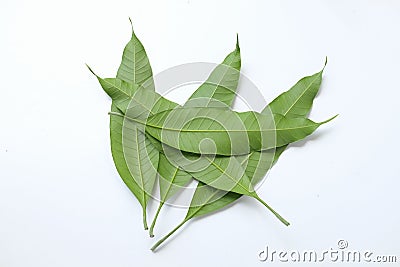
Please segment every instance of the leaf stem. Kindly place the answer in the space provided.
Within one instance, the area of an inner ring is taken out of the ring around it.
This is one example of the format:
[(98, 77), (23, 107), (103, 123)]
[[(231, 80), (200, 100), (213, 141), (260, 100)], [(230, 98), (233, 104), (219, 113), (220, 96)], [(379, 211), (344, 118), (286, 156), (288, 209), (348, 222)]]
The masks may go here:
[(148, 230), (147, 219), (146, 209), (144, 206), (142, 210), (143, 214), (143, 220), (144, 230)]
[(154, 218), (151, 225), (149, 229), (149, 233), (150, 237), (154, 237), (153, 230), (157, 219), (162, 207), (164, 204), (164, 202), (160, 201), (160, 203)]
[(272, 208), (264, 201), (257, 195), (252, 196), (256, 199), (272, 212), (281, 222), (287, 226), (288, 226), (291, 224), (287, 221), (278, 213)]
[(151, 250), (154, 252), (155, 249), (167, 239), (182, 226), (189, 220), (186, 218), (170, 232), (154, 244), (152, 248), (151, 246)]
[(126, 117), (122, 114), (117, 112), (108, 112), (109, 115), (114, 115), (122, 117)]

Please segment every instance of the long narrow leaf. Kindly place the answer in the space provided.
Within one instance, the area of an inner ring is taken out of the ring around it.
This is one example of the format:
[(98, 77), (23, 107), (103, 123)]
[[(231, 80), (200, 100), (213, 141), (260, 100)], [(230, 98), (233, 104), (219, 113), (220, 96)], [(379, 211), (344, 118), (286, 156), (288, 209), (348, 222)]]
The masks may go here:
[[(325, 64), (321, 71), (310, 76), (307, 76), (301, 79), (287, 91), (281, 94), (265, 107), (262, 113), (267, 113), (282, 114), (288, 117), (301, 117), (305, 118), (311, 110), (314, 99), (318, 93), (322, 79), (322, 74), (328, 61), (325, 59)], [(267, 151), (264, 152), (252, 152), (249, 156), (248, 166), (253, 166), (246, 172), (249, 177), (252, 177), (251, 172), (255, 173), (253, 178), (254, 184), (258, 183), (267, 172), (269, 170), (262, 167), (270, 164), (270, 156)], [(275, 162), (286, 149), (287, 145), (276, 148)]]
[[(221, 64), (216, 67), (205, 82), (193, 93), (184, 106), (207, 106), (222, 103), (222, 106), (231, 106), (234, 100), (240, 74), (240, 68), (241, 64), (239, 42), (238, 44), (238, 37), (235, 50), (226, 57)], [(166, 194), (170, 195), (171, 193), (169, 188), (174, 188), (175, 184), (172, 173), (178, 175), (178, 172), (182, 172), (177, 165), (171, 164), (167, 158), (160, 155), (159, 172), (161, 177), (160, 178), (160, 195)], [(158, 210), (149, 229), (150, 236), (153, 236), (153, 229), (160, 211), (164, 203), (164, 202), (161, 198)], [(149, 137), (158, 148), (163, 151), (161, 144), (158, 140), (152, 137)], [(187, 171), (180, 174), (188, 179), (192, 177)], [(168, 181), (168, 176), (171, 181), (171, 185), (161, 181), (164, 177), (164, 181)], [(204, 209), (200, 207), (200, 210), (206, 211), (208, 207), (205, 202)], [(212, 102), (214, 99), (218, 103)], [(231, 194), (236, 195), (236, 193), (232, 193)], [(213, 207), (219, 206), (218, 204)], [(177, 192), (171, 192), (174, 194)], [(208, 160), (206, 163), (209, 164)]]
[(287, 118), (278, 114), (274, 115), (273, 119), (266, 115), (254, 112), (249, 112), (239, 113), (227, 110), (221, 110), (217, 108), (176, 108), (176, 109), (160, 112), (149, 118), (146, 124), (146, 132), (162, 142), (177, 149), (192, 153), (203, 154), (215, 154), (228, 156), (248, 154), (251, 151), (256, 151), (265, 150), (285, 145), (302, 139), (312, 133), (321, 125), (329, 121), (333, 118), (320, 123), (316, 123), (310, 120), (302, 118)]

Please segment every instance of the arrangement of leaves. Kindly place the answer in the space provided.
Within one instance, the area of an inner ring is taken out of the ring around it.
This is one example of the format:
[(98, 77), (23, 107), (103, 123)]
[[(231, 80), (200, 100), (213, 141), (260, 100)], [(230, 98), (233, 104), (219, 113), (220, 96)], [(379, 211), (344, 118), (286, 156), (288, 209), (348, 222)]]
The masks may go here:
[[(307, 118), (321, 84), (323, 70), (313, 75), (302, 78), (291, 88), (277, 97), (259, 113), (253, 111), (237, 112), (231, 109), (235, 97), (240, 75), (241, 59), (238, 38), (235, 49), (212, 72), (206, 81), (193, 93), (185, 104), (181, 106), (163, 97), (155, 91), (152, 70), (145, 49), (132, 29), (132, 37), (124, 49), (120, 66), (116, 78), (101, 78), (88, 68), (95, 75), (104, 91), (111, 97), (110, 126), (111, 151), (116, 168), (121, 178), (137, 199), (142, 207), (144, 229), (148, 229), (150, 237), (154, 237), (154, 229), (162, 207), (172, 197), (180, 192), (193, 179), (198, 182), (186, 215), (182, 222), (155, 244), (151, 249), (155, 249), (190, 219), (212, 213), (225, 207), (245, 195), (253, 198), (258, 201), (274, 214), (283, 224), (290, 225), (287, 221), (258, 196), (253, 187), (259, 183), (285, 150), (289, 144), (302, 139), (314, 132), (318, 127), (334, 118), (318, 123)], [(149, 229), (147, 221), (147, 206), (157, 179), (160, 191), (159, 206)]]

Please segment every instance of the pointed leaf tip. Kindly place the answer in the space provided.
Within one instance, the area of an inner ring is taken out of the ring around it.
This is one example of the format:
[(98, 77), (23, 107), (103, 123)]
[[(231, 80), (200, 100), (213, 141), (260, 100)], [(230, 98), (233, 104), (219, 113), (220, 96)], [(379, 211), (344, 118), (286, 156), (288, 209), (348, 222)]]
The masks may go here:
[(326, 55), (324, 65), (321, 71), (321, 74), (323, 72), (328, 62), (328, 58)]
[(97, 77), (98, 77), (86, 62), (85, 64), (87, 68), (88, 68), (91, 73)]
[(236, 49), (239, 50), (240, 50), (239, 41), (238, 32), (236, 35)]
[(131, 17), (128, 17), (131, 25), (132, 35), (134, 35), (133, 23)]
[(340, 115), (338, 114), (336, 114), (336, 115), (320, 123), (321, 125), (324, 124), (325, 124), (333, 120)]

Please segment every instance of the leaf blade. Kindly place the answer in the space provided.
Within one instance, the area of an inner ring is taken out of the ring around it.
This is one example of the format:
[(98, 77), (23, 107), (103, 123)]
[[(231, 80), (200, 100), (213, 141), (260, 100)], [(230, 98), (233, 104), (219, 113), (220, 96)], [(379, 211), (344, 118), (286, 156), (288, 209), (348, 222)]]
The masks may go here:
[(154, 86), (153, 75), (149, 60), (146, 52), (143, 45), (134, 32), (132, 22), (129, 17), (132, 29), (131, 39), (126, 45), (123, 52), (120, 66), (119, 66), (116, 77), (129, 83), (141, 85), (150, 90), (154, 90)]
[(270, 109), (273, 113), (277, 114), (281, 114), (284, 116), (306, 117), (308, 114), (312, 106), (314, 98), (315, 98), (319, 90), (322, 80), (322, 75), (327, 62), (325, 60), (325, 65), (321, 71), (309, 76), (304, 77), (301, 79), (292, 87), (287, 91), (281, 94), (272, 101), (265, 109)]
[(237, 38), (236, 49), (226, 56), (222, 63), (217, 66), (211, 73), (207, 79), (189, 98), (184, 106), (208, 107), (212, 101), (217, 101), (227, 107), (231, 106), (234, 100), (240, 76), (241, 62), (240, 49), (238, 40)]
[[(286, 114), (287, 117), (306, 117), (309, 113), (312, 107), (313, 102), (319, 91), (322, 80), (322, 74), (327, 63), (326, 59), (323, 69), (319, 72), (310, 76), (307, 76), (301, 79), (287, 91), (281, 94), (277, 97), (263, 109), (262, 113)], [(269, 151), (264, 151), (260, 152), (252, 152), (249, 158), (250, 168), (246, 172), (249, 177), (253, 177), (255, 185), (257, 183), (267, 174), (268, 169), (257, 168), (251, 165), (258, 161), (258, 166), (263, 166), (268, 165), (271, 160), (270, 156), (264, 154)], [(276, 148), (273, 162), (271, 167), (275, 164), (281, 155), (286, 149), (289, 144)], [(289, 102), (288, 100), (284, 105), (284, 99), (303, 99), (302, 109), (296, 109), (296, 101)], [(299, 90), (301, 81), (306, 84), (303, 84), (304, 88), (309, 88), (306, 90)], [(308, 94), (304, 93), (308, 91)]]
[[(161, 142), (180, 150), (192, 153), (201, 154), (215, 154), (227, 156), (248, 154), (251, 151), (259, 151), (282, 146), (303, 139), (329, 120), (320, 123), (316, 123), (310, 120), (301, 118), (288, 118), (276, 113), (272, 121), (267, 115), (254, 112), (249, 112), (239, 113), (228, 110), (223, 110), (216, 108), (177, 108), (172, 110), (168, 110), (151, 116), (146, 123), (146, 132)], [(249, 118), (248, 114), (252, 114), (251, 120), (243, 120), (243, 117)], [(211, 140), (211, 142), (204, 143), (205, 139)], [(273, 138), (276, 134), (276, 141)]]

